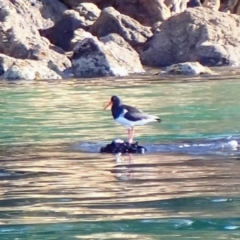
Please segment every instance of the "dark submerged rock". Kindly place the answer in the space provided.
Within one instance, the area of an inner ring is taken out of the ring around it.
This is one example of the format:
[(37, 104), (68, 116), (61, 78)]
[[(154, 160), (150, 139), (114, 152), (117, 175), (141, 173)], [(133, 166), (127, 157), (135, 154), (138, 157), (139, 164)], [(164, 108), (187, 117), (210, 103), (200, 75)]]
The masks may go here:
[(121, 153), (132, 153), (143, 154), (147, 151), (145, 147), (138, 145), (138, 142), (132, 143), (131, 143), (124, 141), (117, 141), (115, 140), (100, 149), (100, 153), (114, 153), (112, 154)]

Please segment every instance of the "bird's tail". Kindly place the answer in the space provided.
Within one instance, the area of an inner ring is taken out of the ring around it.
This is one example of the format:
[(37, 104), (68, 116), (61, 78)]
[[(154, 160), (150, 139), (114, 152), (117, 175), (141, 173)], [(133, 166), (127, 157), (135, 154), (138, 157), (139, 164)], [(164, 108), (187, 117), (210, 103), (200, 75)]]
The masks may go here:
[(152, 120), (154, 121), (161, 122), (162, 121), (158, 116), (152, 115), (151, 116)]

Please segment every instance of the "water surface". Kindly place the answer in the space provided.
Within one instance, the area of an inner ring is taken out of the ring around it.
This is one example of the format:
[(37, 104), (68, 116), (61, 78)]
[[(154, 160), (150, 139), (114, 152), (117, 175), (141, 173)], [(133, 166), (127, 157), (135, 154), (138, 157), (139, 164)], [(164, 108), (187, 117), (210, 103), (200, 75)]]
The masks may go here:
[[(229, 142), (235, 140), (239, 143), (240, 91), (240, 81), (235, 79), (231, 80), (165, 82), (143, 79), (133, 81), (120, 79), (101, 81), (80, 81), (0, 83), (0, 110), (0, 162), (0, 231), (1, 239), (177, 239), (240, 239), (240, 180), (239, 149), (229, 146)], [(143, 110), (160, 116), (163, 122), (136, 128), (136, 140), (147, 147), (148, 151), (145, 155), (119, 156), (98, 153), (99, 147), (117, 138), (126, 139), (128, 131), (113, 121), (109, 110), (103, 112), (103, 107), (114, 94), (121, 96), (128, 104), (138, 106)]]

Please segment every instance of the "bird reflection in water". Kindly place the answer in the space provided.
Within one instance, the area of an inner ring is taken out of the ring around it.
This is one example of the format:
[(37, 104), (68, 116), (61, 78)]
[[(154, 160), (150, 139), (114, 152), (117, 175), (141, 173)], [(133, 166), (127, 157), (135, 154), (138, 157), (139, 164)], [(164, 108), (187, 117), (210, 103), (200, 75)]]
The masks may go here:
[[(125, 159), (124, 158), (121, 152), (120, 152), (116, 154), (115, 157), (116, 163), (120, 163), (124, 162)], [(133, 164), (133, 158), (131, 153), (127, 153), (126, 155), (128, 158), (128, 160), (129, 164)]]
[[(131, 153), (125, 154), (123, 157), (122, 153), (119, 153), (115, 154), (115, 160), (117, 164), (117, 165), (114, 172), (115, 172), (117, 178), (121, 179), (122, 180), (132, 179), (134, 177), (133, 166), (133, 155)], [(123, 162), (127, 159), (126, 158), (128, 159), (128, 163), (127, 165), (125, 164), (122, 165), (121, 163), (125, 163)]]

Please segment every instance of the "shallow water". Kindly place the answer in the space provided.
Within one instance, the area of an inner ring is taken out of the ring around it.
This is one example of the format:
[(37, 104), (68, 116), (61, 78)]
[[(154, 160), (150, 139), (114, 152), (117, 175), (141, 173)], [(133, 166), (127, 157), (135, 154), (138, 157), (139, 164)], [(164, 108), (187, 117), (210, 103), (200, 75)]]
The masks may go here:
[[(239, 148), (232, 147), (232, 141), (240, 142), (239, 126), (240, 108), (240, 80), (229, 80), (162, 82), (155, 79), (149, 80), (145, 78), (136, 81), (119, 79), (102, 81), (26, 82), (0, 84), (0, 130), (0, 181), (0, 231), (1, 239), (164, 239), (240, 239), (240, 175)], [(102, 110), (113, 94), (120, 95), (128, 104), (139, 106), (142, 110), (158, 115), (163, 119), (162, 123), (136, 127), (136, 140), (147, 148), (147, 153), (143, 155), (119, 156), (99, 153), (100, 147), (116, 138), (127, 139), (127, 130), (113, 122), (110, 112)]]

